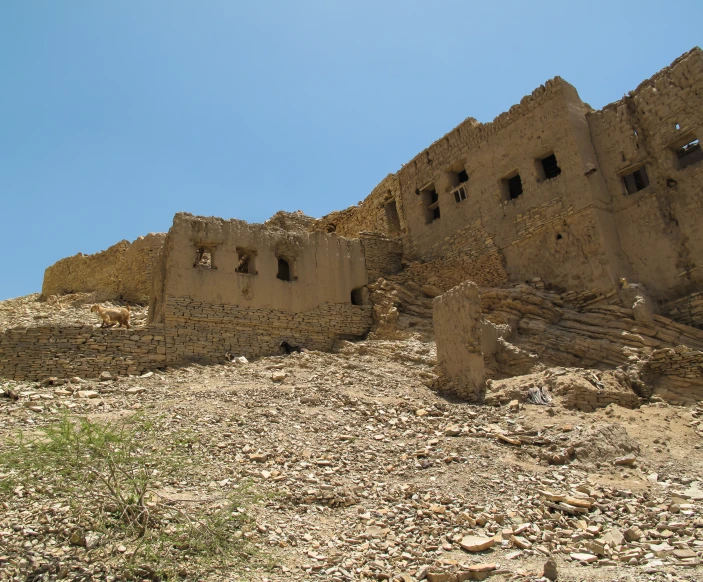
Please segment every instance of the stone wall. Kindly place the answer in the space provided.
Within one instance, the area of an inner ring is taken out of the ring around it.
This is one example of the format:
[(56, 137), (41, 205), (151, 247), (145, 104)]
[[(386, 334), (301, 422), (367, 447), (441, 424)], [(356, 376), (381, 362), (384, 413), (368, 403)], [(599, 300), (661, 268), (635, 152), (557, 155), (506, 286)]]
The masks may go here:
[(480, 286), (501, 286), (509, 282), (503, 255), (478, 219), (434, 247), (429, 259), (410, 262), (399, 276), (400, 281), (413, 282), (420, 285), (429, 284), (446, 291), (467, 280), (473, 281)]
[(693, 349), (683, 345), (673, 348), (668, 348), (654, 351), (647, 363), (648, 369), (654, 374), (659, 376), (655, 382), (655, 394), (670, 400), (684, 403), (703, 400), (703, 351)]
[(380, 234), (368, 233), (360, 233), (361, 244), (364, 251), (365, 261), (369, 283), (375, 282), (379, 277), (393, 275), (401, 270), (403, 253), (402, 244), (399, 239), (390, 239)]
[(678, 322), (695, 327), (699, 329), (703, 329), (703, 290), (689, 295), (677, 300), (662, 305), (660, 309), (663, 314)]
[(267, 308), (244, 308), (234, 305), (213, 305), (185, 298), (168, 298), (166, 302), (165, 317), (167, 351), (169, 360), (177, 361), (202, 360), (221, 361), (226, 351), (248, 357), (281, 353), (280, 342), (285, 340), (294, 345), (316, 350), (329, 351), (337, 339), (360, 339), (368, 332), (372, 323), (371, 306), (324, 304), (306, 312), (293, 313)]
[(94, 377), (105, 371), (118, 374), (138, 374), (162, 365), (166, 362), (166, 341), (163, 326), (151, 326), (138, 330), (94, 328), (90, 326), (74, 327), (46, 327), (12, 328), (0, 334), (0, 376), (17, 380), (37, 381), (52, 376), (65, 378), (74, 376)]
[(134, 303), (146, 303), (149, 299), (152, 281), (152, 272), (157, 261), (165, 238), (164, 233), (151, 233), (132, 242), (122, 241), (101, 252), (90, 255), (79, 254), (61, 260), (46, 269), (42, 287), (42, 295), (46, 297), (52, 295), (79, 292), (97, 292), (102, 300), (118, 299)]
[(442, 389), (459, 397), (471, 401), (481, 401), (485, 394), (484, 356), (482, 349), (482, 330), (479, 291), (475, 283), (466, 282), (437, 297), (433, 300), (433, 326), (436, 343), (438, 368), (440, 373)]

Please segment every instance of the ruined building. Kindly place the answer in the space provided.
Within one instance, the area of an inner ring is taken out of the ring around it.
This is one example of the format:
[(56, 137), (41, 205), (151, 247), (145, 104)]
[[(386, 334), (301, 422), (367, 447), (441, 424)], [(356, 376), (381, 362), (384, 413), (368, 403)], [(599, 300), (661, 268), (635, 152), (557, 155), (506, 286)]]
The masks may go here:
[[(469, 398), (482, 398), (483, 373), (476, 357), (494, 357), (493, 372), (514, 373), (517, 359), (530, 366), (534, 356), (556, 363), (626, 365), (628, 349), (665, 350), (683, 344), (698, 350), (703, 342), (703, 254), (703, 153), (698, 139), (703, 135), (703, 51), (695, 47), (621, 99), (597, 111), (580, 100), (575, 88), (557, 76), (489, 124), (467, 119), (384, 180), (360, 204), (316, 220), (299, 213), (278, 213), (264, 225), (178, 214), (168, 235), (156, 235), (94, 255), (67, 258), (46, 270), (43, 295), (73, 291), (100, 291), (112, 298), (150, 300), (149, 326), (135, 331), (38, 328), (6, 331), (0, 338), (0, 374), (22, 379), (50, 374), (95, 373), (105, 369), (126, 373), (194, 359), (215, 360), (227, 350), (249, 356), (277, 353), (283, 339), (314, 349), (330, 349), (337, 339), (363, 337), (382, 314), (371, 303), (368, 285), (383, 277), (399, 285), (426, 286), (441, 294), (467, 281), (473, 282), (436, 301), (438, 349), (467, 326), (486, 336), (479, 320), (481, 310), (497, 327), (490, 345), (464, 341), (465, 355), (448, 353), (445, 363), (472, 387), (455, 391)], [(618, 344), (611, 355), (601, 353), (588, 342), (560, 342), (558, 329), (568, 317), (583, 318), (584, 308), (611, 309), (598, 315), (600, 332), (613, 324), (612, 336), (639, 337), (634, 348)], [(533, 330), (530, 356), (521, 356), (518, 344), (506, 351), (504, 344), (510, 334), (528, 336)], [(703, 376), (696, 355), (680, 374)], [(481, 304), (478, 309), (456, 304), (467, 301)], [(622, 308), (618, 325), (610, 315)], [(21, 335), (24, 351), (13, 349)], [(471, 360), (471, 373), (458, 368)], [(46, 345), (53, 349), (48, 369)]]

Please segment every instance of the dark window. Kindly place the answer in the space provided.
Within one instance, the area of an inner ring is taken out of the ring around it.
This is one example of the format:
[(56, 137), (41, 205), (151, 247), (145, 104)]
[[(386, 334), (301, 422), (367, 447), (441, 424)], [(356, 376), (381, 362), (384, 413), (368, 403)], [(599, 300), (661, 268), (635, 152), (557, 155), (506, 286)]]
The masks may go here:
[(439, 198), (434, 186), (430, 186), (421, 191), (422, 195), (423, 205), (425, 206), (426, 218), (426, 223), (428, 224), (440, 218)]
[(633, 194), (645, 188), (649, 185), (649, 181), (645, 167), (644, 166), (622, 177), (628, 194)]
[(694, 139), (676, 150), (676, 154), (678, 159), (679, 170), (699, 162), (703, 159), (703, 150), (702, 150), (698, 139)]
[(520, 175), (517, 173), (509, 178), (505, 178), (502, 180), (503, 188), (506, 199), (515, 199), (519, 197), (523, 192), (522, 184)]
[(561, 174), (561, 168), (557, 165), (557, 160), (554, 154), (553, 154), (541, 159), (542, 168), (544, 173), (544, 179), (551, 179), (556, 177)]
[(255, 260), (256, 252), (249, 249), (237, 248), (238, 258), (238, 265), (235, 272), (254, 275), (257, 273), (255, 267)]
[(277, 278), (284, 281), (291, 281), (290, 265), (287, 260), (281, 257), (278, 257), (278, 267)]
[(466, 200), (467, 195), (466, 194), (466, 190), (464, 186), (460, 186), (459, 188), (455, 189), (452, 193), (455, 199), (456, 203), (459, 203), (465, 200)]
[(364, 305), (364, 288), (362, 287), (351, 290), (351, 301), (352, 305)]
[(213, 256), (213, 252), (211, 248), (205, 247), (196, 247), (196, 254), (195, 261), (193, 266), (197, 268), (214, 269)]
[(457, 173), (457, 178), (459, 182), (460, 183), (464, 183), (468, 181), (469, 177), (466, 171), (467, 170), (461, 170), (461, 171)]

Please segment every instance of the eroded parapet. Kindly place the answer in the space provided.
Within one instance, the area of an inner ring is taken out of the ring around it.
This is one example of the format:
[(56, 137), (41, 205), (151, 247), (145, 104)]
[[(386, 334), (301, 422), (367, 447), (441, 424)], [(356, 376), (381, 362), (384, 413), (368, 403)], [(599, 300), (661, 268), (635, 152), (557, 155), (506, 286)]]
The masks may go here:
[(478, 287), (475, 283), (467, 281), (455, 287), (442, 295), (435, 298), (433, 302), (433, 324), (436, 342), (437, 358), (440, 375), (444, 377), (442, 382), (444, 390), (466, 400), (475, 401), (483, 400), (485, 393), (485, 383), (484, 360), (482, 345), (481, 307)]
[(151, 288), (152, 273), (157, 262), (166, 236), (164, 233), (151, 233), (137, 239), (131, 243), (125, 240), (117, 243), (104, 251), (89, 255), (80, 253), (60, 260), (45, 270), (42, 291), (42, 296), (81, 292), (98, 292), (101, 300), (119, 299), (135, 303), (144, 303), (148, 301)]

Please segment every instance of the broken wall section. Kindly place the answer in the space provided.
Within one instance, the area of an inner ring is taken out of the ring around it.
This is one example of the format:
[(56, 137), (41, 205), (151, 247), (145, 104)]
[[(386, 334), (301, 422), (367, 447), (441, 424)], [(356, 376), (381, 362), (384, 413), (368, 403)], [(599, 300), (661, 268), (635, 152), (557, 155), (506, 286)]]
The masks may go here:
[(145, 236), (137, 238), (134, 242), (122, 241), (101, 252), (90, 255), (78, 254), (61, 260), (46, 269), (42, 287), (42, 296), (47, 297), (51, 295), (81, 292), (98, 293), (101, 300), (113, 300), (118, 299), (134, 303), (146, 303), (149, 299), (152, 282), (152, 273), (156, 267), (166, 235), (162, 233), (151, 233)]
[(443, 390), (468, 401), (482, 401), (485, 395), (485, 376), (482, 343), (481, 305), (478, 288), (475, 283), (468, 281), (433, 299), (433, 322), (436, 344), (438, 366), (440, 374), (440, 384)]
[(338, 235), (356, 239), (362, 232), (380, 233), (390, 238), (403, 238), (407, 230), (401, 203), (398, 179), (397, 174), (388, 174), (373, 190), (365, 199), (358, 204), (344, 210), (332, 212), (318, 220), (314, 226), (314, 230), (320, 230), (324, 232), (334, 232)]

